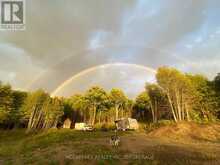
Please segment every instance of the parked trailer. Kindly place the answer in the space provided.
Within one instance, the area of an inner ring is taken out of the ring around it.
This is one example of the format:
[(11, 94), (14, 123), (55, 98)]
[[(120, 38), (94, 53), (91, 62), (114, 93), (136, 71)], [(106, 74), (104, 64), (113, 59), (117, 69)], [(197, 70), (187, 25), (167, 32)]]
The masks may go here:
[(115, 121), (116, 126), (118, 130), (137, 130), (139, 127), (137, 120), (132, 118), (122, 118), (120, 119)]

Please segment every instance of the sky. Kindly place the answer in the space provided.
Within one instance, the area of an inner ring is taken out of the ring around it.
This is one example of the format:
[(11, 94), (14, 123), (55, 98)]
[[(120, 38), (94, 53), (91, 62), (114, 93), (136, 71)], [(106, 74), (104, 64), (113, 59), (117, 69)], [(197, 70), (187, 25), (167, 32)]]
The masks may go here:
[[(63, 89), (58, 92), (60, 96), (65, 96), (70, 95), (74, 92), (80, 92), (93, 85), (103, 85), (107, 90), (113, 86), (122, 87), (129, 96), (133, 97), (144, 88), (145, 81), (152, 80), (154, 77), (149, 69), (156, 69), (161, 66), (168, 66), (175, 67), (184, 72), (203, 74), (211, 80), (220, 70), (220, 0), (214, 0), (133, 0), (95, 0), (91, 1), (83, 0), (68, 0), (64, 1), (56, 0), (46, 0), (26, 1), (26, 29), (23, 31), (0, 31), (0, 80), (11, 84), (15, 89), (30, 90), (42, 88), (51, 93), (52, 93), (66, 81), (78, 74), (78, 77), (69, 82), (67, 86), (63, 85)], [(90, 68), (97, 68), (89, 72), (84, 72)], [(145, 72), (142, 67), (138, 69), (137, 65), (145, 67)]]

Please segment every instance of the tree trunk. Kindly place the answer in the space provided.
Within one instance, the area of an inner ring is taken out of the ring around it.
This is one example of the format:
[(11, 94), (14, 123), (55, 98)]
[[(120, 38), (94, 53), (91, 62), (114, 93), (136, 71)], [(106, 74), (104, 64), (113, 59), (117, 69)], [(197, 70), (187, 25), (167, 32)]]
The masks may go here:
[(167, 93), (168, 100), (170, 105), (171, 109), (175, 122), (177, 122), (177, 118), (175, 112), (171, 99), (169, 93)]
[(118, 120), (119, 108), (119, 106), (117, 104), (115, 107), (116, 114), (115, 119)]
[(101, 109), (99, 112), (99, 125), (101, 122)]
[(154, 107), (151, 101), (150, 102), (151, 110), (152, 116), (152, 120), (154, 123), (154, 117), (155, 119), (154, 114)]
[(187, 121), (190, 121), (190, 118), (188, 108), (186, 104), (185, 106), (186, 114), (187, 117)]
[(185, 120), (185, 112), (186, 112), (184, 107), (183, 104), (183, 93), (181, 89), (181, 93), (180, 104), (182, 111), (182, 120)]
[(84, 114), (83, 117), (83, 122), (86, 123), (86, 114)]
[(93, 109), (93, 114), (92, 125), (96, 124), (95, 123), (96, 117), (96, 106), (94, 106)]
[(158, 113), (157, 114), (158, 110), (158, 104), (156, 98), (155, 100), (155, 105), (154, 118), (154, 122), (157, 123)]
[(180, 106), (180, 100), (179, 93), (181, 92), (177, 91), (176, 90), (175, 96), (176, 94), (176, 102), (177, 106), (178, 118), (180, 121), (182, 120), (181, 115), (182, 114)]
[(120, 110), (122, 111), (122, 119), (124, 116), (124, 109)]
[(31, 109), (33, 109), (31, 114), (30, 119), (29, 119), (27, 128), (30, 129), (32, 125), (33, 121), (33, 117), (35, 116), (36, 110), (35, 106)]

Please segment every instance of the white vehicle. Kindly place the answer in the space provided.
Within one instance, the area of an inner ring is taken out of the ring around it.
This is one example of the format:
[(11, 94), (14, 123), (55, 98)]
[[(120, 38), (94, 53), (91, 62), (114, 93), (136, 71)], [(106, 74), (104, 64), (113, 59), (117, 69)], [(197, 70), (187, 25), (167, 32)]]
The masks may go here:
[(75, 130), (79, 130), (88, 131), (92, 131), (93, 129), (93, 127), (89, 125), (88, 125), (85, 123), (75, 123)]
[(85, 125), (84, 127), (84, 131), (93, 131), (94, 130), (92, 126), (90, 125)]

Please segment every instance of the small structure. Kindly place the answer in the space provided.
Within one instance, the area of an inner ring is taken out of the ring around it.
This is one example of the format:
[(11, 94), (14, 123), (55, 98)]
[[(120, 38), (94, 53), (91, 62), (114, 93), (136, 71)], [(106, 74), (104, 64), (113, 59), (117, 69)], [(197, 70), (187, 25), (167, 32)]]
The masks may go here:
[(70, 129), (71, 127), (71, 125), (72, 121), (68, 118), (64, 121), (63, 128), (66, 128)]
[(132, 118), (122, 118), (120, 119), (115, 121), (116, 126), (118, 130), (124, 130), (122, 131), (129, 130), (137, 130), (139, 127), (137, 120)]

